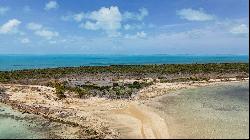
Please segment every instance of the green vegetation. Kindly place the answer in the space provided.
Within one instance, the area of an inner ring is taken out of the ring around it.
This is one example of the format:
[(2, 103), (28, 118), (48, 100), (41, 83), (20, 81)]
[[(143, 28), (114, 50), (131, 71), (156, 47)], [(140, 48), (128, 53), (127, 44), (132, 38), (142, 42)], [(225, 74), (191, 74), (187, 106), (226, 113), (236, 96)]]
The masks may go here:
[(138, 82), (136, 81), (131, 84), (129, 83), (125, 83), (120, 85), (117, 83), (113, 84), (113, 86), (107, 86), (87, 85), (82, 85), (74, 87), (68, 86), (68, 83), (66, 82), (50, 82), (46, 85), (49, 86), (54, 87), (56, 90), (55, 94), (61, 99), (65, 98), (66, 97), (64, 93), (67, 91), (69, 92), (67, 93), (74, 93), (80, 98), (86, 98), (91, 96), (95, 96), (104, 97), (115, 99), (122, 98), (130, 98), (133, 93), (146, 86), (148, 86), (152, 84), (152, 82), (147, 83), (145, 82)]
[[(34, 84), (46, 85), (48, 86), (55, 87), (56, 91), (56, 95), (61, 99), (65, 98), (67, 93), (74, 93), (80, 98), (84, 98), (92, 96), (106, 97), (115, 99), (118, 98), (129, 98), (135, 93), (142, 88), (151, 85), (154, 81), (155, 83), (157, 78), (162, 82), (173, 82), (196, 81), (200, 81), (204, 80), (208, 81), (211, 77), (216, 78), (224, 78), (226, 79), (232, 75), (239, 79), (249, 76), (249, 63), (212, 63), (210, 64), (174, 64), (152, 65), (122, 65), (100, 66), (71, 67), (61, 68), (36, 69), (28, 70), (4, 71), (0, 71), (0, 82), (3, 83)], [(122, 83), (118, 81), (121, 79), (136, 79), (138, 80), (132, 83)], [(149, 78), (153, 79), (153, 82), (148, 82), (143, 78)], [(48, 82), (50, 81), (58, 81), (56, 82)], [(100, 84), (102, 82), (107, 84)], [(138, 82), (142, 80), (144, 82)]]
[(56, 90), (56, 92), (55, 92), (57, 96), (61, 99), (66, 97), (64, 93), (67, 91), (73, 92), (77, 94), (79, 98), (83, 97), (83, 96), (87, 95), (87, 90), (80, 87), (73, 87), (67, 86), (67, 82), (65, 81), (63, 82), (51, 82), (47, 83), (47, 86), (50, 86), (55, 88)]
[(184, 74), (185, 73), (189, 74), (206, 73), (225, 73), (242, 72), (249, 73), (249, 63), (210, 63), (208, 64), (174, 64), (152, 65), (122, 65), (100, 66), (92, 66), (76, 67), (54, 68), (40, 69), (24, 70), (8, 71), (10, 72), (2, 71), (0, 73), (0, 82), (8, 82), (23, 79), (28, 79), (51, 78), (57, 79), (64, 76), (72, 74), (82, 75), (87, 73), (90, 74), (106, 73), (119, 74), (131, 74), (135, 75), (156, 74), (176, 74), (180, 73)]
[(88, 94), (87, 90), (79, 87), (75, 87), (77, 88), (73, 88), (73, 90), (72, 89), (71, 87), (71, 91), (73, 91), (78, 95), (79, 98), (86, 97)]
[(64, 84), (60, 83), (54, 83), (54, 86), (56, 90), (55, 94), (56, 94), (59, 99), (61, 99), (66, 98), (65, 93), (64, 95), (65, 89), (65, 88)]
[(129, 89), (130, 88), (134, 88), (138, 89), (142, 88), (142, 86), (138, 81), (134, 81), (133, 84), (128, 84)]
[(141, 83), (137, 81), (135, 81), (131, 84), (126, 84), (128, 87), (134, 89), (132, 88), (138, 89), (148, 86), (152, 84), (152, 82), (147, 82), (149, 83), (145, 82), (141, 82)]

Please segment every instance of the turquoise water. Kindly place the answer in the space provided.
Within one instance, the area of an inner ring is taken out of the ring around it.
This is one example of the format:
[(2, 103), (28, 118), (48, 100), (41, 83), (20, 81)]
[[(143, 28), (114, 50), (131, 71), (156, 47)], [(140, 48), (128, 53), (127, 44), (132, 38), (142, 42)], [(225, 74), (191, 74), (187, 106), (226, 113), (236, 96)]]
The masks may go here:
[(164, 113), (165, 118), (171, 138), (183, 138), (185, 139), (190, 138), (199, 139), (203, 138), (208, 139), (212, 139), (217, 138), (221, 139), (234, 138), (249, 138), (249, 82), (243, 83), (232, 83), (224, 85), (215, 86), (211, 86), (194, 89), (186, 89), (177, 91), (166, 95), (161, 98), (157, 101), (159, 105), (155, 108), (162, 110)]
[(249, 56), (245, 55), (233, 56), (235, 55), (220, 56), (222, 55), (208, 56), (202, 56), (180, 55), (0, 55), (0, 71), (18, 70), (22, 69), (45, 68), (65, 67), (80, 66), (102, 66), (118, 64), (177, 64), (200, 63), (211, 63), (232, 62), (248, 62)]
[(37, 125), (31, 122), (27, 119), (25, 119), (25, 115), (19, 112), (13, 110), (9, 107), (5, 105), (0, 103), (0, 139), (25, 139), (38, 138), (42, 138), (44, 137), (42, 133), (37, 131), (38, 130), (34, 129), (36, 126)]
[(77, 131), (83, 131), (77, 127), (73, 127), (69, 125), (51, 121), (40, 116), (31, 114), (23, 113), (17, 111), (12, 109), (11, 107), (6, 105), (2, 103), (0, 103), (0, 139), (64, 139), (75, 138), (79, 138), (84, 137)]

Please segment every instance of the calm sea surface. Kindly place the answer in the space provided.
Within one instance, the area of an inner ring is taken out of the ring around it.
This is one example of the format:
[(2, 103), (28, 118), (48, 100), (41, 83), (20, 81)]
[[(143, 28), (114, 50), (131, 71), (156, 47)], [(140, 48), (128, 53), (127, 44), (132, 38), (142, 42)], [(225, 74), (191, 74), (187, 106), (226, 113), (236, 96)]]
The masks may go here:
[(177, 64), (200, 63), (207, 63), (236, 62), (248, 62), (249, 55), (242, 55), (236, 56), (232, 55), (222, 56), (216, 55), (218, 56), (202, 56), (180, 55), (0, 55), (0, 71), (5, 71), (25, 69), (44, 68), (66, 67), (83, 66), (102, 66), (120, 64)]

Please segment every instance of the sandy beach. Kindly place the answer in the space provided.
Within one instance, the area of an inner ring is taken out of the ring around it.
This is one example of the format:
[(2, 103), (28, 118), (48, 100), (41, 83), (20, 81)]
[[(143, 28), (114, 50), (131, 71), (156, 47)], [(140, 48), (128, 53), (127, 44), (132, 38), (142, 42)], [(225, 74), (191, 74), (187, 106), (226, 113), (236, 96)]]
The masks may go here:
[[(6, 89), (5, 94), (1, 96), (1, 101), (22, 112), (34, 114), (41, 116), (52, 121), (64, 123), (72, 126), (72, 131), (77, 131), (82, 134), (80, 138), (169, 138), (168, 126), (167, 126), (165, 118), (148, 105), (144, 105), (151, 101), (154, 98), (182, 89), (189, 89), (206, 86), (217, 85), (224, 85), (230, 83), (242, 82), (232, 78), (231, 81), (227, 81), (212, 79), (208, 82), (203, 81), (199, 82), (192, 82), (156, 83), (139, 91), (137, 95), (132, 100), (120, 99), (114, 100), (110, 99), (94, 97), (83, 99), (73, 97), (69, 94), (66, 94), (67, 98), (60, 100), (56, 97), (54, 88), (44, 86), (28, 85), (6, 84), (1, 84), (0, 86)], [(72, 138), (70, 134), (64, 134), (65, 137)], [(247, 77), (244, 81), (248, 81)]]

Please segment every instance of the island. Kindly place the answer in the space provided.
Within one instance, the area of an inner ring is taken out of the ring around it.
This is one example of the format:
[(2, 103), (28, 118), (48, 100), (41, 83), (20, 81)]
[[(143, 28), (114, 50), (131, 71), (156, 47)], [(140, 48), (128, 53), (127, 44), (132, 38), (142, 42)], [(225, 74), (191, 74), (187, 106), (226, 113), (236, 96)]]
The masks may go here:
[(162, 116), (159, 110), (151, 108), (149, 103), (153, 100), (164, 95), (183, 89), (191, 89), (199, 87), (205, 87), (213, 85), (221, 85), (233, 82), (248, 82), (249, 78), (249, 63), (209, 63), (205, 64), (176, 64), (142, 65), (121, 65), (99, 66), (66, 67), (56, 68), (34, 69), (7, 71), (0, 71), (0, 102), (5, 104), (20, 112), (33, 115), (33, 118), (39, 117), (44, 120), (40, 125), (46, 125), (50, 130), (46, 138), (143, 138), (171, 138), (166, 121)]

